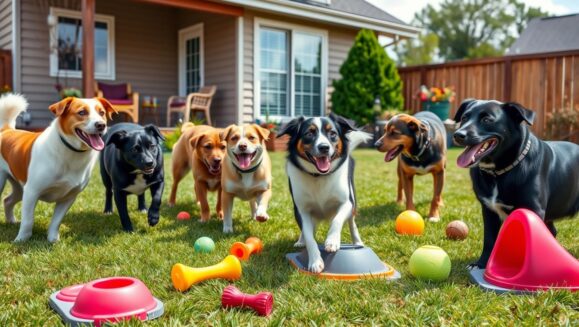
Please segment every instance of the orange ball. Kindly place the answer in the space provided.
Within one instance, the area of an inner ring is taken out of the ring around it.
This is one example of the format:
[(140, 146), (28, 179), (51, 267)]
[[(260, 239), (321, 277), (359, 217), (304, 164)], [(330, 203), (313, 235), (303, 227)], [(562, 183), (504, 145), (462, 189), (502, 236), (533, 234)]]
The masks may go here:
[(463, 240), (467, 238), (469, 232), (469, 228), (468, 227), (463, 221), (459, 220), (456, 220), (449, 223), (446, 228), (446, 235), (449, 239), (456, 240)]
[(406, 210), (399, 214), (396, 220), (395, 225), (396, 233), (404, 235), (423, 235), (425, 225), (422, 216), (418, 213), (412, 210)]
[(186, 220), (190, 219), (190, 214), (188, 212), (182, 211), (178, 213), (177, 218), (179, 220)]

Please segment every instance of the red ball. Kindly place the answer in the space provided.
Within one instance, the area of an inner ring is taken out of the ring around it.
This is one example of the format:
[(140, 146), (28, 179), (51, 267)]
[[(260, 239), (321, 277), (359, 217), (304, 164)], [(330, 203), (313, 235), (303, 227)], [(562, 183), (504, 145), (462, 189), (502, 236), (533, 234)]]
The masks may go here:
[(189, 213), (184, 211), (182, 211), (178, 213), (177, 218), (179, 220), (187, 220), (191, 218)]

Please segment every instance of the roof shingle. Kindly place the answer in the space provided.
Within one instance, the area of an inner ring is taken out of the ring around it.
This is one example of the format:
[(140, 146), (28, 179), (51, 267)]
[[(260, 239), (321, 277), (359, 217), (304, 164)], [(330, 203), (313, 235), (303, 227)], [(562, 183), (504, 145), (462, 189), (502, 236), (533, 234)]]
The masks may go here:
[(320, 1), (306, 0), (290, 0), (292, 1), (317, 6), (361, 16), (367, 17), (398, 24), (407, 25), (408, 24), (377, 7), (363, 0), (331, 0), (329, 5)]
[(526, 28), (521, 34), (519, 38), (511, 45), (507, 52), (510, 55), (539, 53), (560, 51), (575, 50), (579, 50), (579, 14), (572, 15), (538, 18), (531, 20)]

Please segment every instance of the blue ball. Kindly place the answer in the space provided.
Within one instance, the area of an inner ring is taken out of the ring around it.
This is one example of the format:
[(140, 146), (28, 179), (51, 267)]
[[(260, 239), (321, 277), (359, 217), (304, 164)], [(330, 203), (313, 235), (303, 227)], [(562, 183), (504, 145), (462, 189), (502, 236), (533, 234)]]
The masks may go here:
[(213, 240), (211, 238), (207, 237), (200, 237), (195, 241), (194, 246), (194, 250), (197, 252), (203, 253), (207, 253), (212, 252), (215, 248), (215, 244)]

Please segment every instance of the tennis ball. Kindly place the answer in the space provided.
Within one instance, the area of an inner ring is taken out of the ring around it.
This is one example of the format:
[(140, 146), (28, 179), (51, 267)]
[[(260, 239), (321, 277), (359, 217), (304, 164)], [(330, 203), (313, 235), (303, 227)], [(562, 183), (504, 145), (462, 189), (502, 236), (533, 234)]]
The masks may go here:
[(424, 221), (421, 215), (415, 211), (411, 210), (406, 210), (399, 214), (395, 222), (395, 229), (398, 234), (409, 235), (422, 235), (424, 231)]
[(201, 237), (196, 240), (194, 244), (194, 248), (195, 252), (206, 253), (212, 252), (215, 248), (215, 246), (214, 242), (211, 238), (207, 237)]
[(448, 278), (451, 270), (451, 262), (447, 253), (440, 247), (429, 245), (421, 247), (414, 251), (409, 261), (409, 269), (411, 274), (417, 278), (435, 281), (442, 281)]
[(188, 212), (182, 211), (177, 214), (177, 219), (180, 220), (186, 220), (190, 219), (190, 214)]
[(449, 223), (446, 228), (446, 234), (447, 238), (454, 240), (463, 240), (467, 238), (469, 231), (467, 224), (460, 220), (456, 220)]

